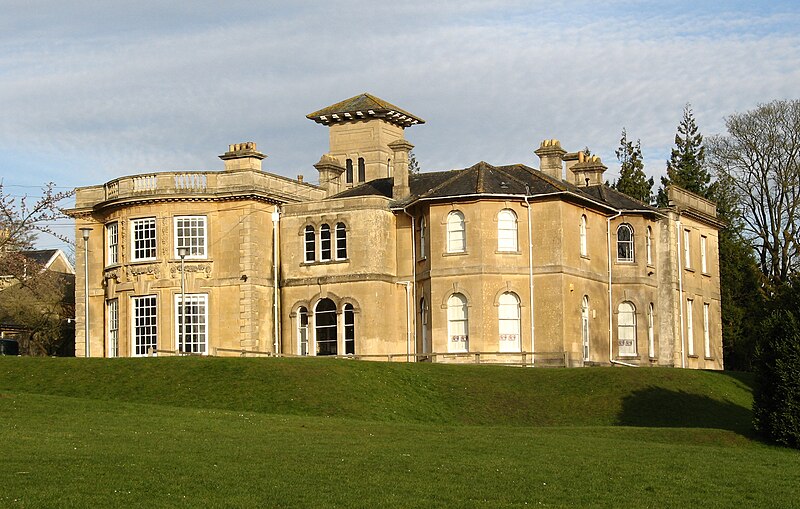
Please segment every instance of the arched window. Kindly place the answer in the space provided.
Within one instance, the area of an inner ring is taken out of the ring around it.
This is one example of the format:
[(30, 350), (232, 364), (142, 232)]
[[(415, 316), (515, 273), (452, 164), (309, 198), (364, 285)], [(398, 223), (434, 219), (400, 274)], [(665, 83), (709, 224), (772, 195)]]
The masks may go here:
[(422, 353), (430, 353), (431, 350), (429, 342), (429, 337), (427, 328), (428, 324), (428, 312), (426, 308), (426, 303), (424, 297), (420, 301), (420, 319), (421, 327), (422, 349)]
[(363, 182), (366, 180), (365, 175), (365, 162), (364, 158), (360, 157), (358, 159), (358, 180), (359, 182)]
[(618, 312), (618, 347), (620, 356), (635, 356), (637, 351), (636, 344), (636, 318), (634, 305), (630, 302), (625, 302), (619, 303)]
[(336, 260), (342, 260), (347, 259), (347, 249), (346, 228), (344, 223), (340, 222), (337, 223), (335, 228), (336, 236)]
[(321, 356), (328, 355), (337, 355), (338, 351), (337, 338), (337, 311), (335, 303), (329, 299), (322, 299), (317, 304), (314, 312), (315, 326), (315, 330), (316, 354)]
[(304, 241), (305, 249), (305, 263), (315, 262), (315, 231), (313, 226), (309, 225), (305, 227)]
[(580, 225), (580, 256), (588, 256), (587, 241), (587, 220), (586, 215), (582, 215)]
[(468, 327), (468, 311), (466, 298), (461, 293), (457, 293), (450, 296), (448, 300), (448, 331), (449, 343), (448, 350), (451, 352), (465, 352), (469, 350)]
[(331, 235), (330, 226), (327, 224), (322, 224), (320, 228), (320, 261), (327, 261), (331, 260)]
[(453, 211), (448, 214), (447, 221), (447, 253), (458, 253), (466, 251), (465, 222), (463, 214), (458, 211)]
[(299, 307), (297, 314), (297, 323), (298, 353), (303, 356), (308, 355), (308, 310), (304, 307)]
[(581, 331), (583, 350), (583, 360), (586, 361), (590, 360), (589, 312), (589, 301), (588, 296), (584, 296), (582, 300), (581, 309)]
[(500, 296), (498, 313), (499, 323), (499, 352), (519, 352), (521, 343), (520, 326), (520, 301), (516, 294), (507, 291)]
[(633, 229), (630, 225), (625, 223), (620, 225), (617, 230), (617, 262), (634, 262), (634, 252)]
[(355, 319), (354, 308), (350, 303), (344, 305), (343, 309), (344, 329), (344, 338), (345, 354), (354, 355), (355, 353)]
[(517, 237), (517, 217), (513, 210), (507, 209), (503, 209), (498, 214), (498, 251), (505, 252), (515, 252), (518, 250)]
[(423, 259), (426, 255), (426, 224), (425, 217), (421, 215), (419, 225), (420, 223), (420, 252), (419, 257)]
[(651, 359), (656, 357), (655, 349), (654, 334), (654, 304), (650, 302), (648, 310), (648, 354)]
[(352, 184), (353, 182), (353, 164), (352, 159), (347, 159), (346, 162), (346, 172), (345, 170), (346, 182), (348, 184)]
[(646, 254), (647, 264), (651, 266), (653, 262), (652, 257), (652, 230), (649, 225), (646, 229)]

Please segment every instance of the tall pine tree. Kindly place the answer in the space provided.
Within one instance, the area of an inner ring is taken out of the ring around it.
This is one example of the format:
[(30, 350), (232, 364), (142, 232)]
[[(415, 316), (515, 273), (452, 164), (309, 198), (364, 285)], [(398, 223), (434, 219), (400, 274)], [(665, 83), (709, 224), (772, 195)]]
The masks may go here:
[(612, 185), (613, 188), (634, 198), (648, 204), (652, 202), (652, 188), (655, 182), (651, 176), (648, 180), (645, 174), (640, 140), (637, 139), (635, 144), (631, 141), (627, 139), (627, 133), (625, 128), (623, 128), (620, 142), (620, 146), (615, 153), (621, 165), (619, 178)]
[(670, 158), (667, 162), (666, 177), (661, 177), (661, 186), (658, 191), (657, 200), (658, 206), (664, 207), (668, 205), (667, 186), (673, 184), (699, 195), (708, 198), (712, 192), (711, 185), (711, 176), (704, 166), (705, 156), (705, 149), (703, 145), (703, 137), (696, 124), (690, 104), (687, 103), (684, 108), (682, 120), (678, 126), (675, 138), (675, 148), (672, 149)]

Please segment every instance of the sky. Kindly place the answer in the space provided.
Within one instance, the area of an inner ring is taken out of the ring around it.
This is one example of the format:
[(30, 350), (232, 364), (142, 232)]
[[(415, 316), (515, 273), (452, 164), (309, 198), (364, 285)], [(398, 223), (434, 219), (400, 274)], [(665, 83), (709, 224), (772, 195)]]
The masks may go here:
[[(99, 184), (119, 176), (154, 171), (223, 169), (219, 156), (233, 143), (254, 140), (266, 155), (264, 170), (316, 183), (314, 164), (328, 149), (328, 129), (305, 118), (308, 113), (366, 91), (427, 120), (405, 130), (423, 172), (463, 168), (482, 160), (495, 165), (518, 163), (539, 167), (534, 151), (543, 139), (558, 138), (568, 152), (588, 147), (608, 165), (607, 180), (615, 180), (620, 167), (614, 154), (624, 127), (630, 139), (641, 140), (646, 172), (660, 181), (685, 104), (690, 103), (702, 135), (725, 134), (725, 118), (777, 99), (799, 99), (800, 91), (800, 5), (792, 1), (540, 1), (488, 0), (375, 2), (367, 1), (224, 2), (200, 0), (189, 2), (89, 0), (52, 1), (0, 0), (0, 176), (8, 194), (36, 196), (43, 183), (52, 181), (62, 189)], [(41, 237), (39, 247), (64, 247), (52, 238)], [(53, 225), (65, 234), (74, 235), (70, 221)]]

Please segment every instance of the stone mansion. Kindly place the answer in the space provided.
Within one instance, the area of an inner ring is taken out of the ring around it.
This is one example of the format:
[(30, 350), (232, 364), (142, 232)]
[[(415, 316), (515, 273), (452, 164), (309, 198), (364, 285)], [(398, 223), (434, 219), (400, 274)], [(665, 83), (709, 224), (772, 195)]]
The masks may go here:
[(306, 116), (329, 129), (330, 147), (314, 166), (320, 175), (318, 185), (261, 171), (264, 156), (253, 142), (230, 145), (222, 156), (223, 170), (141, 173), (78, 189), (71, 215), (76, 221), (76, 355), (116, 357), (172, 354), (338, 356), (411, 361), (547, 364), (555, 359), (568, 366), (603, 365), (668, 366), (722, 370), (718, 228), (715, 205), (678, 187), (669, 188), (670, 207), (657, 209), (605, 186), (602, 160), (563, 149), (558, 140), (545, 140), (536, 150), (538, 169), (524, 164), (494, 165), (481, 161), (465, 169), (411, 173), (405, 129), (424, 120), (370, 94), (361, 94)]

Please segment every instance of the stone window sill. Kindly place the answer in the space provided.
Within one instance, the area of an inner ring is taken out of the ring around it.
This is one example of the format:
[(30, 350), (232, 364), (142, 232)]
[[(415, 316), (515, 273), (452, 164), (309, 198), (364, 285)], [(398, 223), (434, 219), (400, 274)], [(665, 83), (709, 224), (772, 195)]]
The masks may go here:
[(442, 253), (443, 258), (444, 257), (453, 256), (465, 256), (469, 254), (467, 251), (462, 251), (464, 252), (448, 252)]
[(310, 262), (303, 262), (299, 265), (304, 266), (329, 265), (336, 264), (349, 263), (349, 258), (345, 258), (347, 259), (333, 260), (318, 261)]
[(520, 251), (501, 251), (497, 250), (496, 249), (495, 254), (506, 255), (520, 255), (523, 253)]

